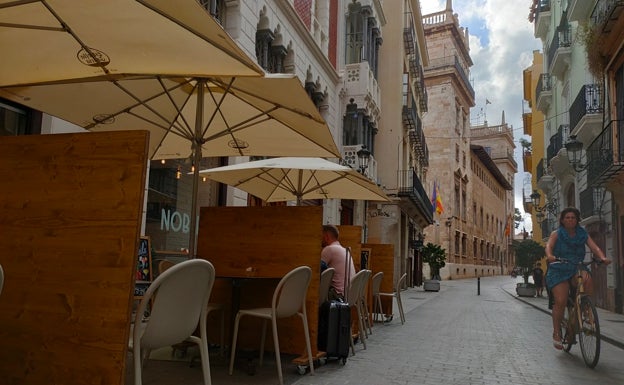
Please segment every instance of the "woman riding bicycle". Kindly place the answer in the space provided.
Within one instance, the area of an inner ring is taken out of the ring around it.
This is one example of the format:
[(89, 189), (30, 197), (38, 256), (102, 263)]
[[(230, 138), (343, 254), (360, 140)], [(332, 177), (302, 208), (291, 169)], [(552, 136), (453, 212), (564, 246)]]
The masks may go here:
[[(577, 264), (585, 259), (585, 246), (587, 245), (600, 261), (606, 264), (611, 262), (603, 252), (589, 236), (586, 230), (579, 225), (580, 219), (580, 213), (578, 209), (571, 207), (563, 209), (559, 219), (560, 227), (551, 233), (545, 249), (549, 265), (546, 277), (546, 284), (554, 300), (552, 312), (553, 326), (553, 346), (559, 350), (563, 349), (562, 336), (560, 328), (569, 293), (570, 281), (574, 287), (577, 282), (570, 279), (576, 274)], [(593, 291), (592, 279), (589, 270), (582, 271), (584, 285), (587, 294), (591, 295)], [(556, 263), (558, 259), (566, 260), (570, 263)]]

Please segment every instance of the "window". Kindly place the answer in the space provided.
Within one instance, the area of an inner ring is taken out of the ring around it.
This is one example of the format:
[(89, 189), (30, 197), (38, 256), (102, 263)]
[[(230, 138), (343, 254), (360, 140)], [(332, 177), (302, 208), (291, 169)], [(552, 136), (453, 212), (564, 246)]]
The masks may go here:
[(349, 4), (346, 19), (346, 64), (360, 63), (363, 59), (367, 61), (373, 74), (376, 79), (378, 72), (378, 53), (382, 42), (380, 30), (377, 26), (376, 20), (372, 15), (372, 11), (370, 6), (362, 6), (360, 2), (355, 1)]
[(26, 107), (7, 101), (0, 99), (0, 136), (13, 136), (20, 135), (37, 134), (41, 132), (41, 113)]
[(213, 17), (221, 26), (225, 26), (225, 17), (226, 11), (225, 0), (199, 0), (200, 5), (210, 12)]

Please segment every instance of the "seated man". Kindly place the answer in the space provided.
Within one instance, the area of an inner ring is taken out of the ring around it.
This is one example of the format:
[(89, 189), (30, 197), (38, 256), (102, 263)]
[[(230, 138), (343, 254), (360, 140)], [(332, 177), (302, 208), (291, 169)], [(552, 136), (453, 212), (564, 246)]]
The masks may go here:
[(345, 248), (338, 242), (339, 234), (338, 229), (332, 225), (324, 225), (322, 232), (322, 241), (323, 249), (321, 255), (321, 260), (326, 263), (328, 267), (334, 268), (335, 270), (328, 296), (330, 300), (339, 299), (344, 299), (345, 283), (355, 275), (355, 270), (353, 261), (351, 255), (349, 255), (348, 267), (348, 271), (346, 270), (347, 266), (346, 259), (347, 253)]

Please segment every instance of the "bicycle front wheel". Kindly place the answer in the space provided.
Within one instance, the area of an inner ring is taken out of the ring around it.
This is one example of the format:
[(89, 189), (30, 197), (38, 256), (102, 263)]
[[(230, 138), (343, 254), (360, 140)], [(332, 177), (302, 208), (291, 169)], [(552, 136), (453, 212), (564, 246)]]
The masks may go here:
[(565, 352), (569, 352), (575, 342), (575, 332), (576, 328), (574, 326), (576, 320), (574, 311), (572, 307), (568, 306), (565, 311), (566, 315), (562, 322), (561, 328), (563, 332), (563, 339), (562, 337), (563, 348)]
[(591, 298), (587, 296), (582, 296), (580, 304), (580, 317), (579, 340), (582, 355), (587, 366), (593, 368), (597, 365), (600, 353), (600, 331), (598, 315), (595, 307), (591, 300)]

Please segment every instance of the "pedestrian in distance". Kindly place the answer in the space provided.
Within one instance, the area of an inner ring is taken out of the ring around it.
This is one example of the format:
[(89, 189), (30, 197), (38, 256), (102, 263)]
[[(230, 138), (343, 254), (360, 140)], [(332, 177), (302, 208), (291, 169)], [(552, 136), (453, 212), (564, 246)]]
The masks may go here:
[(536, 288), (536, 296), (538, 297), (542, 297), (544, 283), (543, 282), (544, 273), (542, 268), (541, 267), (541, 262), (537, 261), (532, 272), (532, 273), (534, 284)]
[[(569, 207), (561, 211), (559, 219), (559, 227), (550, 234), (546, 247), (546, 254), (549, 265), (546, 277), (546, 284), (554, 300), (552, 311), (553, 331), (553, 345), (558, 351), (563, 349), (561, 325), (571, 285), (575, 287), (576, 282), (573, 278), (576, 272), (578, 263), (584, 260), (587, 246), (600, 262), (607, 264), (611, 262), (592, 239), (584, 228), (580, 226), (580, 213), (578, 209)], [(593, 284), (590, 271), (586, 267), (582, 274), (584, 287), (590, 296), (593, 292)], [(561, 263), (558, 259), (567, 261), (569, 263)]]
[(344, 299), (345, 294), (344, 292), (346, 281), (355, 275), (355, 268), (351, 257), (349, 254), (349, 261), (346, 261), (347, 255), (347, 250), (342, 246), (338, 240), (339, 236), (339, 232), (337, 227), (332, 225), (324, 225), (322, 229), (322, 244), (323, 248), (321, 254), (321, 261), (325, 263), (327, 267), (334, 268), (335, 270), (328, 296), (330, 300)]

